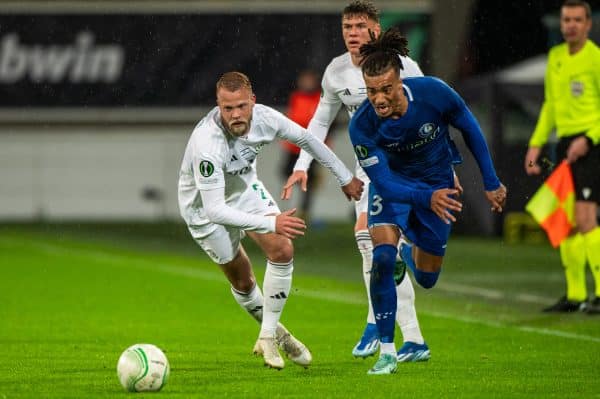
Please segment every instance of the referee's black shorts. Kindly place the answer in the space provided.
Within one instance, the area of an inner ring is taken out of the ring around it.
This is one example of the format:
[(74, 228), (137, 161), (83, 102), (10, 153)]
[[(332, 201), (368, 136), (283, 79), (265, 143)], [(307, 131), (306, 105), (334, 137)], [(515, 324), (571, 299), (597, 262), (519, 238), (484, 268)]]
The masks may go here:
[[(596, 145), (591, 147), (587, 154), (583, 157), (579, 158), (575, 163), (571, 164), (571, 168), (573, 176), (576, 195), (576, 200), (581, 201), (592, 201), (598, 203), (600, 202), (600, 145)], [(556, 154), (559, 162), (566, 158), (567, 150), (570, 144), (574, 139), (583, 135), (583, 134), (560, 138), (556, 150)]]

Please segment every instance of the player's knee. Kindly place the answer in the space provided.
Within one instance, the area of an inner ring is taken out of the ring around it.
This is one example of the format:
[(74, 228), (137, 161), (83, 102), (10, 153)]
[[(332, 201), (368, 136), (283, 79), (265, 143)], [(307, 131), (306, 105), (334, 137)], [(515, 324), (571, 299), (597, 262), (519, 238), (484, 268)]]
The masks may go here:
[(423, 271), (417, 268), (416, 267), (414, 274), (415, 279), (420, 286), (427, 289), (432, 288), (436, 283), (439, 277), (440, 271), (433, 272), (429, 272)]
[(293, 258), (294, 254), (294, 249), (291, 240), (287, 239), (283, 239), (271, 248), (267, 254), (268, 259), (273, 262), (280, 263), (286, 263), (290, 262)]
[(397, 249), (394, 245), (384, 244), (375, 247), (373, 251), (373, 266), (371, 272), (371, 276), (372, 282), (376, 281), (380, 281), (386, 278), (393, 278), (393, 272), (397, 253)]

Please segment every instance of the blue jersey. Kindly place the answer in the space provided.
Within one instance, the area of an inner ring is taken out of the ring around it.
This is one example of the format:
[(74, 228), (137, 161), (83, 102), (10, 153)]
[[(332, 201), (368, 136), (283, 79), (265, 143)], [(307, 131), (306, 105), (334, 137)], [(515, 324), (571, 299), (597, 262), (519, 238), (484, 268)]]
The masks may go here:
[(367, 174), (381, 196), (388, 201), (396, 201), (429, 208), (432, 192), (438, 189), (454, 187), (452, 165), (456, 156), (453, 152), (449, 131), (450, 124), (462, 133), (464, 141), (474, 156), (482, 173), (485, 190), (490, 191), (497, 189), (500, 183), (493, 166), (486, 142), (478, 123), (460, 96), (443, 81), (432, 77), (416, 77), (403, 79), (404, 92), (408, 100), (407, 112), (399, 118), (379, 118), (368, 99), (361, 105), (354, 115), (349, 125), (350, 137), (360, 164)]

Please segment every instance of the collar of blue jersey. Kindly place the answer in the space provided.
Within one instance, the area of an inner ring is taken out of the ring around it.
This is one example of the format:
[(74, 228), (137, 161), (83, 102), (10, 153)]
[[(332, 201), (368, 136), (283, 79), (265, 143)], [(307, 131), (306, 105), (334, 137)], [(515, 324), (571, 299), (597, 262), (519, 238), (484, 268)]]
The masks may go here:
[(378, 131), (379, 135), (384, 138), (388, 139), (397, 140), (403, 138), (402, 134), (403, 130), (399, 128), (403, 121), (403, 117), (396, 119), (391, 118), (387, 118), (381, 119), (381, 123), (379, 124)]

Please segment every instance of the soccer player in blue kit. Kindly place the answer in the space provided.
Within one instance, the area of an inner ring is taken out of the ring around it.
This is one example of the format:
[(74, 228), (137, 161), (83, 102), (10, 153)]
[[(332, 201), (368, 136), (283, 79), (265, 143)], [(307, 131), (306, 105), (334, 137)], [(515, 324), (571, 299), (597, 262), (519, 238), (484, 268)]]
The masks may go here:
[(368, 99), (357, 110), (350, 123), (350, 137), (360, 164), (370, 179), (368, 226), (374, 244), (370, 291), (381, 343), (380, 356), (368, 374), (390, 374), (396, 371), (397, 361), (394, 340), (394, 324), (396, 308), (396, 294), (393, 276), (397, 245), (402, 230), (414, 245), (402, 245), (401, 256), (413, 272), (416, 282), (425, 288), (432, 288), (438, 279), (452, 223), (457, 221), (453, 213), (461, 211), (462, 205), (457, 198), (458, 191), (454, 186), (452, 163), (453, 158), (449, 145), (449, 125), (457, 128), (477, 162), (483, 177), (486, 198), (490, 202), (492, 211), (501, 212), (505, 204), (507, 191), (497, 177), (485, 139), (476, 120), (459, 95), (441, 80), (431, 77), (400, 78), (400, 71), (403, 67), (399, 55), (407, 55), (407, 42), (397, 29), (391, 28), (361, 47), (362, 62), (361, 67), (367, 90)]

